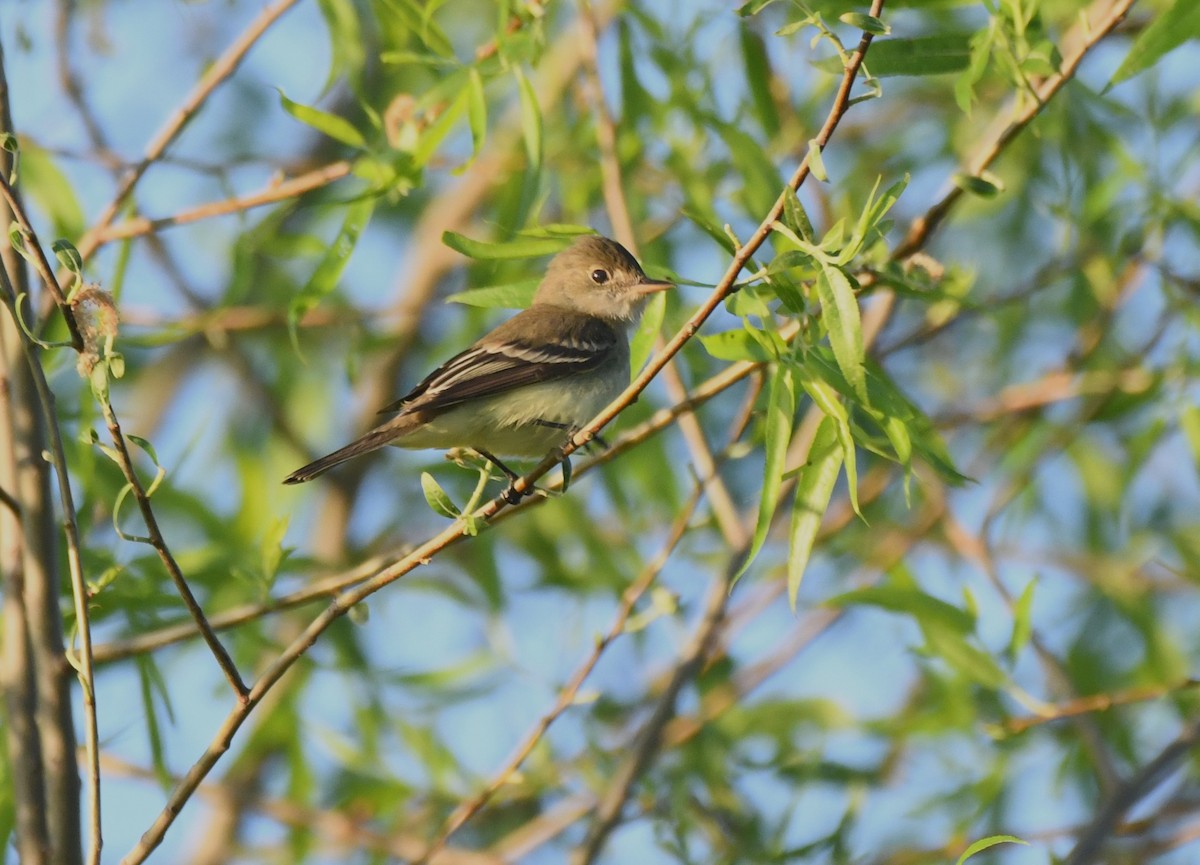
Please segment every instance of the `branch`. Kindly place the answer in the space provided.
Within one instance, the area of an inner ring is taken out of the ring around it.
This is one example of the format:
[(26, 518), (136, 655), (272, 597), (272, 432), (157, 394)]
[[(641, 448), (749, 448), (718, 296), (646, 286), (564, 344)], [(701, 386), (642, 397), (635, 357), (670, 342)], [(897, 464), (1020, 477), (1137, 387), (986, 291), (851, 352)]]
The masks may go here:
[(1126, 813), (1167, 778), (1200, 742), (1200, 723), (1193, 723), (1182, 731), (1177, 738), (1140, 770), (1118, 787), (1083, 832), (1072, 851), (1064, 861), (1064, 865), (1086, 865), (1099, 861), (1097, 857), (1107, 837), (1112, 833)]
[(208, 622), (202, 609), (188, 585), (161, 532), (145, 489), (136, 473), (126, 440), (107, 395), (103, 395), (100, 402), (107, 427), (117, 455), (117, 461), (135, 497), (147, 529), (150, 544), (154, 548), (176, 587), (195, 623), (225, 676), (239, 699), (245, 700), (247, 689), (233, 661)]
[[(27, 331), (20, 327), (20, 313), (16, 303), (16, 292), (6, 273), (0, 268), (0, 294), (20, 339), (27, 373), (36, 392), (42, 416), (42, 430), (48, 438), (57, 481), (67, 548), (67, 559), (77, 626), (82, 655), (69, 658), (79, 675), (82, 691), (86, 748), (89, 773), (89, 797), (88, 812), (91, 835), (88, 860), (91, 865), (99, 865), (102, 844), (98, 728), (95, 698), (93, 659), (88, 601), (75, 508), (61, 435), (54, 412), (54, 398), (37, 354), (38, 348)], [(61, 649), (61, 623), (57, 621), (58, 601), (53, 578), (46, 574), (44, 604), (51, 610), (54, 622), (48, 622), (59, 635), (52, 648), (55, 658), (48, 678), (58, 691), (57, 657)], [(69, 705), (58, 710), (65, 718), (66, 726), (71, 727)], [(73, 814), (65, 819), (78, 830), (78, 819)], [(77, 796), (68, 805), (77, 808)], [(62, 767), (60, 775), (71, 770)], [(42, 581), (41, 577), (33, 576), (35, 582)]]
[(53, 301), (62, 314), (70, 334), (72, 345), (76, 351), (84, 351), (84, 340), (70, 303), (63, 291), (54, 272), (14, 190), (8, 181), (7, 172), (3, 172), (0, 176), (0, 193), (12, 214), (24, 237), (24, 243), (29, 259), (48, 290)]
[(342, 160), (285, 180), (276, 178), (261, 191), (244, 196), (228, 198), (196, 206), (170, 216), (158, 218), (136, 217), (115, 225), (93, 229), (93, 241), (94, 249), (111, 242), (156, 233), (163, 229), (251, 209), (295, 197), (330, 184), (349, 175), (353, 167), (349, 161)]
[(1139, 686), (1114, 693), (1099, 693), (1076, 698), (1048, 707), (1047, 713), (1010, 718), (1002, 725), (1007, 734), (1017, 734), (1040, 725), (1085, 714), (1104, 711), (1120, 706), (1144, 701), (1157, 700), (1172, 694), (1200, 687), (1200, 679), (1189, 678), (1183, 681), (1168, 685), (1159, 684)]

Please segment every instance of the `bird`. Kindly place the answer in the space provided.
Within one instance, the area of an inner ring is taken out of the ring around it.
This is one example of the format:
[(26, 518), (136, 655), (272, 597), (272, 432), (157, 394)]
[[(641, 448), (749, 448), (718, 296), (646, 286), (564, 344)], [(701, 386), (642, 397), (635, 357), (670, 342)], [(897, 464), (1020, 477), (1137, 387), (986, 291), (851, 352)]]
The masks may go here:
[(535, 292), (531, 306), (501, 324), (433, 371), (409, 392), (379, 412), (393, 416), (345, 446), (292, 472), (284, 484), (306, 483), (345, 461), (388, 445), (414, 449), (471, 449), (501, 471), (509, 481), (503, 497), (512, 504), (521, 499), (514, 486), (519, 476), (500, 457), (541, 458), (591, 420), (626, 388), (630, 380), (630, 332), (635, 328), (651, 295), (673, 287), (672, 283), (649, 278), (632, 254), (616, 241), (599, 235), (584, 235), (554, 257)]

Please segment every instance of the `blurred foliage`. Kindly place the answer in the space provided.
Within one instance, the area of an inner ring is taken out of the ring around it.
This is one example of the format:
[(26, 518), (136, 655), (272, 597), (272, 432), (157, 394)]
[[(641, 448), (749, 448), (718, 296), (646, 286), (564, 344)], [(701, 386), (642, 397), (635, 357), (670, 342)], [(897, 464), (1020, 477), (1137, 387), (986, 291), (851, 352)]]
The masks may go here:
[[(111, 395), (145, 480), (166, 471), (151, 500), (168, 542), (210, 618), (250, 611), (221, 635), (248, 680), (261, 673), (328, 600), (296, 594), (330, 575), (369, 575), (440, 529), (472, 496), (479, 474), (429, 453), (374, 453), (308, 486), (281, 487), (288, 471), (363, 431), (380, 408), (528, 297), (547, 256), (580, 230), (614, 234), (611, 160), (647, 270), (678, 277), (660, 331), (675, 334), (772, 206), (823, 124), (860, 25), (879, 30), (845, 119), (731, 296), (675, 360), (684, 387), (696, 388), (742, 361), (760, 366), (697, 410), (727, 494), (686, 510), (699, 471), (690, 439), (674, 424), (573, 482), (570, 490), (479, 530), (334, 624), (257, 708), (210, 780), (238, 805), (232, 821), (197, 796), (151, 861), (416, 862), (456, 808), (483, 789), (593, 653), (597, 667), (561, 715), (436, 861), (619, 862), (1056, 862), (1121, 783), (1195, 725), (1200, 593), (1200, 68), (1175, 47), (1200, 35), (1190, 2), (1142, 1), (986, 171), (970, 170), (999, 127), (1023, 111), (1109, 3), (1068, 0), (890, 1), (878, 22), (849, 0), (723, 4), (325, 0), (299, 4), (271, 28), (119, 210), (116, 227), (268, 190), (266, 205), (100, 239), (82, 273), (116, 298), (123, 325), (98, 378), (79, 379), (65, 350), (45, 350), (78, 506), (101, 672), (97, 694), (104, 751), (106, 862), (131, 848), (233, 703), (210, 654), (195, 636), (143, 645), (189, 621), (108, 456), (99, 402)], [(43, 237), (79, 244), (149, 134), (261, 9), (244, 1), (141, 5), (62, 3), (58, 30), (49, 4), (13, 4), (3, 14), (5, 57), (21, 155), (18, 179)], [(1104, 862), (1193, 862), (1200, 778), (1191, 755), (1106, 847)], [(893, 257), (907, 230), (957, 183), (966, 193), (915, 256)], [(687, 530), (612, 642), (599, 642), (681, 518)], [(660, 379), (605, 434), (611, 442), (678, 398)], [(273, 183), (345, 163), (340, 179), (272, 199)], [(594, 848), (605, 800), (631, 771), (626, 800)], [(7, 764), (0, 767), (0, 837), (9, 835), (14, 807)], [(48, 58), (74, 69), (82, 89), (65, 93)], [(876, 340), (863, 322), (893, 301)], [(736, 511), (733, 537), (717, 507)]]

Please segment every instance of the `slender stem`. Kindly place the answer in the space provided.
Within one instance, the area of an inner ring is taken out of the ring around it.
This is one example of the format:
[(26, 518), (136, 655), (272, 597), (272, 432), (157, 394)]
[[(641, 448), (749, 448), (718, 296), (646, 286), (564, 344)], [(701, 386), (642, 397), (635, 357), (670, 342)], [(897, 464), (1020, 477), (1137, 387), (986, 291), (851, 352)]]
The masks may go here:
[(295, 197), (330, 184), (349, 175), (352, 169), (351, 163), (342, 160), (288, 179), (273, 182), (261, 191), (244, 196), (237, 196), (196, 206), (166, 217), (155, 218), (137, 217), (94, 231), (95, 248), (114, 241), (157, 233), (161, 230), (223, 215), (240, 212)]
[(7, 172), (0, 173), (0, 193), (21, 230), (25, 240), (24, 246), (36, 271), (41, 278), (55, 304), (62, 314), (71, 337), (72, 344), (76, 351), (83, 351), (84, 341), (72, 307), (63, 291), (32, 226), (27, 218), (14, 190), (8, 182)]
[(176, 587), (196, 625), (238, 698), (245, 700), (248, 690), (231, 658), (209, 623), (168, 546), (158, 524), (145, 488), (136, 472), (128, 446), (110, 401), (106, 396), (99, 402), (117, 455), (120, 468), (131, 488), (146, 526), (149, 539)]

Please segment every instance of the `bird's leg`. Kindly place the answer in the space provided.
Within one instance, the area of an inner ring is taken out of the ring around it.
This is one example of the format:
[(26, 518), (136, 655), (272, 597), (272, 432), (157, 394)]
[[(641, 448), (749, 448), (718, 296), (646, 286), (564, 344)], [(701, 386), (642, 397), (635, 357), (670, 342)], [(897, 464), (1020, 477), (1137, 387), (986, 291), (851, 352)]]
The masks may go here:
[[(511, 505), (515, 505), (521, 500), (522, 496), (515, 488), (515, 483), (521, 477), (496, 457), (482, 448), (475, 447), (475, 451), (503, 473), (510, 481), (502, 496)], [(532, 494), (532, 489), (525, 494)]]
[[(544, 419), (538, 419), (533, 422), (537, 425), (562, 430), (567, 433), (568, 440), (581, 430), (582, 428), (576, 425), (551, 421)], [(610, 445), (596, 432), (583, 447), (590, 451), (594, 445), (599, 445), (602, 450), (608, 450)]]

